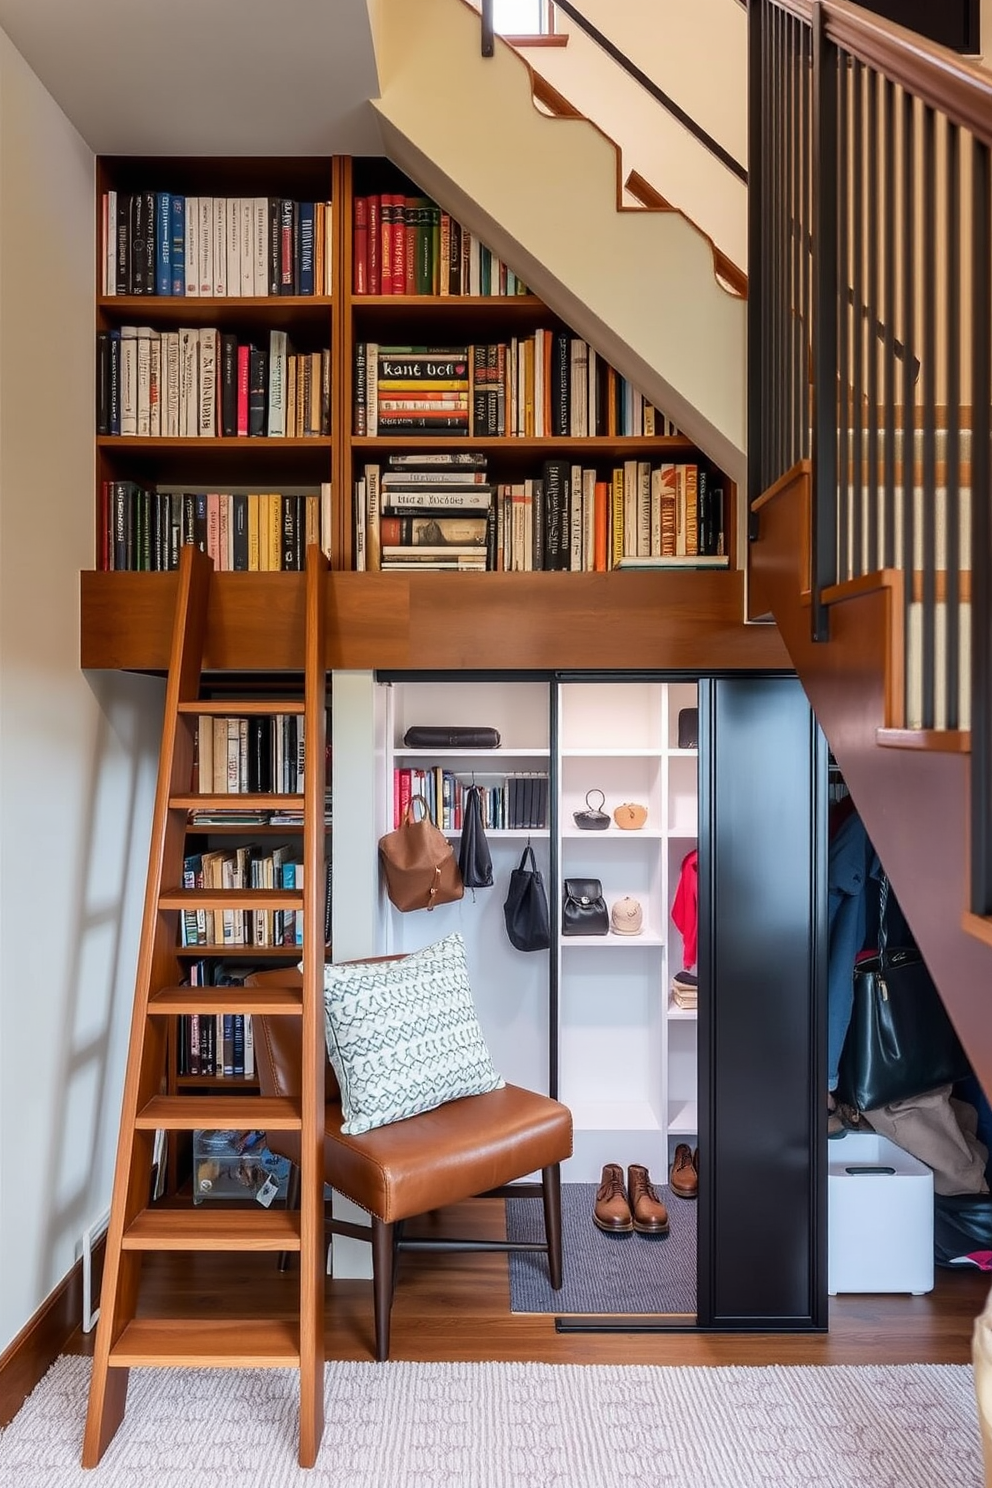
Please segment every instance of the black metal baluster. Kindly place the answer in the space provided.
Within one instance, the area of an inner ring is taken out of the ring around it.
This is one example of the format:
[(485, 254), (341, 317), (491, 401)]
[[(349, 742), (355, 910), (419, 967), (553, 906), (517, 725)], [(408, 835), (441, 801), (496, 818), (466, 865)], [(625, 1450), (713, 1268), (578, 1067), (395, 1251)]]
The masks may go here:
[[(936, 466), (935, 449), (937, 349), (936, 338), (936, 288), (935, 111), (926, 105), (923, 116), (923, 173), (921, 182), (923, 215), (923, 270), (922, 274), (923, 364), (922, 574), (922, 627), (921, 650), (922, 682), (922, 727), (928, 729), (935, 728), (936, 529)], [(911, 576), (914, 592), (916, 585), (916, 573)]]
[(867, 307), (864, 313), (866, 354), (867, 430), (865, 513), (867, 523), (866, 572), (874, 572), (878, 567), (879, 472), (880, 446), (878, 431), (878, 354), (879, 301), (878, 278), (879, 230), (878, 151), (878, 73), (869, 68), (865, 75), (868, 92), (867, 105)]
[[(748, 9), (748, 148), (749, 170), (748, 207), (748, 242), (749, 288), (747, 307), (748, 342), (747, 353), (748, 387), (748, 495), (749, 509), (766, 488), (767, 402), (764, 391), (767, 387), (767, 274), (764, 251), (767, 231), (767, 212), (765, 186), (765, 26), (768, 5), (762, 0), (756, 0)], [(749, 522), (749, 535), (752, 540), (757, 537), (757, 517), (752, 515)]]
[(883, 94), (883, 123), (884, 143), (882, 167), (883, 177), (884, 258), (883, 262), (885, 331), (884, 336), (883, 378), (884, 400), (884, 463), (883, 544), (880, 560), (883, 568), (891, 568), (895, 561), (895, 388), (896, 240), (897, 224), (895, 200), (896, 162), (895, 137), (895, 85), (885, 78)]
[(801, 47), (802, 109), (801, 130), (803, 171), (801, 229), (802, 275), (801, 305), (802, 309), (801, 365), (800, 369), (802, 393), (800, 457), (808, 458), (810, 453), (812, 413), (810, 391), (811, 384), (812, 338), (811, 253), (813, 223), (811, 181), (811, 83), (812, 53), (810, 29), (804, 24), (801, 29)]
[[(977, 915), (992, 916), (992, 512), (990, 508), (990, 405), (992, 401), (992, 348), (988, 334), (972, 335), (971, 565), (972, 569), (971, 722), (971, 910)], [(972, 195), (972, 325), (985, 329), (992, 325), (992, 219), (989, 146), (977, 140), (973, 144)]]
[(850, 128), (850, 60), (842, 54), (838, 69), (838, 181), (840, 185), (838, 204), (838, 256), (840, 289), (835, 310), (838, 326), (838, 385), (836, 390), (838, 463), (838, 521), (835, 536), (837, 551), (836, 571), (839, 578), (849, 577), (851, 457), (850, 440), (851, 419), (850, 408), (851, 369), (850, 364), (850, 318), (853, 293), (850, 286), (852, 277), (849, 194), (851, 133)]
[(960, 522), (961, 502), (960, 417), (961, 387), (960, 364), (961, 332), (961, 270), (960, 249), (959, 128), (948, 120), (946, 134), (945, 169), (947, 178), (946, 221), (946, 323), (947, 327), (945, 493), (946, 531), (945, 627), (944, 666), (947, 691), (944, 727), (955, 730), (960, 727), (959, 691), (960, 683), (959, 657), (961, 586)]
[(837, 580), (837, 448), (836, 444), (838, 251), (837, 220), (838, 164), (837, 148), (838, 100), (838, 49), (825, 35), (822, 13), (816, 9), (813, 41), (814, 77), (814, 224), (813, 228), (814, 380), (813, 484), (811, 633), (814, 640), (828, 639), (827, 611), (822, 601), (822, 591)]
[(770, 115), (772, 127), (770, 188), (772, 230), (766, 248), (771, 266), (771, 381), (769, 389), (772, 422), (770, 448), (771, 462), (769, 485), (781, 475), (781, 427), (783, 422), (781, 392), (783, 372), (782, 349), (782, 310), (783, 290), (781, 269), (783, 249), (783, 229), (784, 223), (783, 194), (781, 94), (782, 86), (781, 36), (784, 13), (776, 6), (772, 12), (770, 72)]
[[(915, 155), (916, 151), (914, 105), (913, 97), (904, 90), (902, 97), (902, 194), (901, 219), (903, 226), (902, 281), (904, 354), (902, 384), (902, 543), (901, 566), (904, 577), (904, 624), (908, 636), (912, 599), (912, 578), (914, 565), (915, 531), (914, 459), (915, 447), (914, 375), (915, 341), (916, 239), (915, 224)], [(907, 670), (906, 683), (907, 701), (909, 696), (909, 678)], [(907, 669), (909, 646), (905, 648)]]
[(853, 254), (853, 324), (852, 329), (853, 371), (851, 391), (852, 405), (852, 494), (851, 527), (852, 578), (864, 573), (863, 521), (864, 483), (864, 368), (865, 346), (864, 271), (865, 239), (864, 164), (864, 95), (865, 67), (858, 59), (852, 59), (852, 82), (853, 106), (851, 126), (853, 157), (851, 231)]

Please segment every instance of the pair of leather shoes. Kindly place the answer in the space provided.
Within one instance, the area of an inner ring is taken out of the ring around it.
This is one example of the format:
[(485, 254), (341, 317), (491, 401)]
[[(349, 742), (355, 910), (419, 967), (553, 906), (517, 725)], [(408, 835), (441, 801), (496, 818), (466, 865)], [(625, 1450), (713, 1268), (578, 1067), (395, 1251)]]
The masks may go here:
[(678, 1143), (675, 1149), (669, 1182), (673, 1193), (684, 1199), (696, 1199), (698, 1195), (698, 1148), (692, 1149), (685, 1143)]
[(669, 1228), (668, 1212), (651, 1182), (647, 1168), (637, 1165), (628, 1166), (626, 1188), (622, 1168), (617, 1164), (608, 1164), (603, 1167), (600, 1187), (597, 1191), (593, 1214), (594, 1222), (603, 1232), (621, 1234), (633, 1232), (654, 1235), (666, 1235)]

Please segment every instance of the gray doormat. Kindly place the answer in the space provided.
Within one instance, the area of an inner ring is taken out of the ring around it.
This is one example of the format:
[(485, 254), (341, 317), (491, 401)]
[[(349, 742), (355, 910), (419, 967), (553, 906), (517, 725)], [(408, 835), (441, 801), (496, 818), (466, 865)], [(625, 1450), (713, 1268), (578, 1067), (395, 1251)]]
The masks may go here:
[[(528, 1252), (509, 1252), (511, 1312), (568, 1314), (696, 1314), (696, 1203), (673, 1196), (667, 1185), (658, 1187), (659, 1196), (669, 1209), (670, 1228), (667, 1236), (652, 1237), (639, 1234), (611, 1235), (598, 1230), (591, 1219), (597, 1184), (564, 1184), (562, 1188), (563, 1232), (563, 1287), (553, 1292), (548, 1277), (546, 1255)], [(539, 1199), (507, 1199), (506, 1204), (507, 1238), (538, 1243), (544, 1239), (543, 1210)]]

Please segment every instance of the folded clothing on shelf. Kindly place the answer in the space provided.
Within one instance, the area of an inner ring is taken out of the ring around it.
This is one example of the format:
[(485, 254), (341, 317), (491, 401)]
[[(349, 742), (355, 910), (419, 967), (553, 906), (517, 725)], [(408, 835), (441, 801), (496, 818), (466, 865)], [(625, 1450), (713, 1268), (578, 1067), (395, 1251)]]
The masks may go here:
[(671, 995), (676, 1006), (684, 1010), (689, 1010), (697, 1008), (698, 982), (697, 974), (683, 969), (672, 978), (671, 987)]

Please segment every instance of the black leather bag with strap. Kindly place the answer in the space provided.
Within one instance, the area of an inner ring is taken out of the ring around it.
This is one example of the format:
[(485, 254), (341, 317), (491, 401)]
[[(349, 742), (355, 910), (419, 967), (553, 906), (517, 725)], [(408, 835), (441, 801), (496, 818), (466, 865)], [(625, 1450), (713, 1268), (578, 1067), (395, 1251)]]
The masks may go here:
[(564, 890), (562, 908), (562, 936), (606, 936), (609, 932), (609, 917), (600, 880), (569, 878), (564, 880)]

